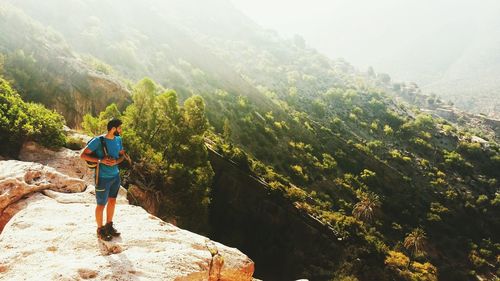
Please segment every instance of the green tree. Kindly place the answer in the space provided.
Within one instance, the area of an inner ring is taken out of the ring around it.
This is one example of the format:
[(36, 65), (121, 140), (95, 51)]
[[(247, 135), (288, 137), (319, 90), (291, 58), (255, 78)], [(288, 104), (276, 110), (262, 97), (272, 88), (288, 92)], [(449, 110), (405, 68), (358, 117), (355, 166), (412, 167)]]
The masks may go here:
[(393, 130), (390, 126), (386, 124), (385, 126), (384, 124), (384, 130), (383, 128), (385, 135), (391, 135), (393, 134)]
[(113, 118), (121, 118), (121, 114), (117, 106), (113, 103), (105, 108), (105, 110), (100, 113), (98, 117), (94, 117), (90, 114), (85, 114), (83, 117), (83, 121), (81, 125), (83, 130), (90, 135), (94, 136), (102, 134), (107, 131), (107, 123)]
[(91, 135), (94, 136), (98, 135), (103, 132), (103, 128), (100, 125), (99, 119), (95, 117), (94, 117), (90, 114), (85, 114), (83, 117), (82, 128), (86, 133)]
[(112, 105), (107, 106), (105, 110), (99, 114), (99, 118), (104, 121), (106, 122), (106, 126), (108, 121), (113, 118), (121, 118), (121, 114), (116, 104), (114, 103), (110, 104)]
[(444, 161), (447, 166), (453, 169), (456, 169), (462, 173), (466, 173), (465, 174), (470, 172), (473, 166), (463, 158), (461, 154), (455, 151), (446, 151), (445, 149), (444, 154)]
[(186, 100), (184, 104), (184, 110), (185, 114), (184, 115), (186, 124), (191, 131), (192, 134), (197, 135), (201, 135), (205, 132), (208, 127), (208, 122), (205, 115), (205, 104), (203, 99), (200, 95), (195, 95)]
[(148, 78), (144, 78), (136, 84), (133, 88), (132, 92), (132, 96), (133, 104), (127, 108), (128, 113), (127, 114), (131, 120), (129, 129), (132, 129), (140, 135), (143, 136), (147, 135), (151, 129), (148, 125), (151, 123), (156, 121), (156, 112), (157, 108), (155, 105), (155, 98), (157, 94), (157, 86), (152, 80)]
[(425, 253), (424, 246), (425, 248), (427, 242), (426, 239), (427, 239), (425, 231), (421, 228), (416, 228), (410, 233), (406, 236), (403, 243), (404, 247), (412, 252), (414, 256), (416, 255), (423, 254)]
[(154, 82), (149, 79), (142, 79), (133, 88), (133, 102), (125, 111), (123, 115), (124, 125), (124, 143), (138, 163), (132, 171), (130, 178), (140, 184), (151, 186), (159, 192), (160, 209), (158, 215), (168, 221), (174, 221), (180, 226), (198, 232), (206, 232), (208, 228), (208, 211), (210, 187), (213, 171), (208, 160), (208, 155), (204, 142), (204, 135), (208, 127), (208, 122), (206, 117), (204, 100), (199, 96), (193, 96), (187, 99), (182, 107), (178, 104), (177, 93), (170, 89), (158, 95), (159, 90)]
[(374, 193), (368, 192), (370, 193), (363, 193), (360, 197), (360, 201), (357, 203), (355, 205), (352, 212), (353, 216), (360, 220), (367, 222), (372, 221), (374, 215), (381, 205), (379, 198), (379, 196)]
[(161, 150), (164, 154), (168, 147), (173, 148), (177, 148), (180, 142), (174, 137), (180, 134), (180, 127), (182, 119), (181, 112), (178, 104), (178, 100), (176, 92), (172, 90), (169, 90), (155, 97), (155, 110), (151, 111), (149, 115), (144, 117), (152, 119), (146, 122), (151, 124), (149, 130), (143, 134), (143, 138), (146, 138), (148, 142), (156, 149)]

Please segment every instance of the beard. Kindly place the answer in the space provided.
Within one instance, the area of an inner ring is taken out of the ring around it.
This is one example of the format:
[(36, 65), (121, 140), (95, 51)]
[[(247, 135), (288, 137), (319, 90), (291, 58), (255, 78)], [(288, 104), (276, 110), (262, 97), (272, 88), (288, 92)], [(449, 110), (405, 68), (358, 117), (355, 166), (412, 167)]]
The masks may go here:
[(117, 131), (115, 131), (114, 134), (114, 136), (120, 136), (120, 133)]

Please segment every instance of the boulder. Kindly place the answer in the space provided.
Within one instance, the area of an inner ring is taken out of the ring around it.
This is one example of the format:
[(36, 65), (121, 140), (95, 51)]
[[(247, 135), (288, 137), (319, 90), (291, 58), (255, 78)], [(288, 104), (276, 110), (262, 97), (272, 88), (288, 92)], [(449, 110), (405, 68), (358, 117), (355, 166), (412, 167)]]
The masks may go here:
[(94, 171), (88, 168), (85, 161), (80, 158), (81, 151), (75, 151), (65, 148), (54, 150), (44, 147), (34, 142), (25, 142), (22, 147), (19, 156), (20, 160), (28, 162), (36, 162), (53, 168), (61, 173), (84, 180), (88, 184), (92, 184), (94, 181)]
[(62, 174), (53, 168), (37, 163), (29, 162), (25, 162), (14, 160), (8, 160), (4, 161), (0, 161), (0, 212), (4, 210), (9, 204), (16, 202), (24, 196), (34, 192), (46, 189), (51, 189), (55, 191), (66, 192), (81, 192), (85, 190), (86, 184), (83, 180)]

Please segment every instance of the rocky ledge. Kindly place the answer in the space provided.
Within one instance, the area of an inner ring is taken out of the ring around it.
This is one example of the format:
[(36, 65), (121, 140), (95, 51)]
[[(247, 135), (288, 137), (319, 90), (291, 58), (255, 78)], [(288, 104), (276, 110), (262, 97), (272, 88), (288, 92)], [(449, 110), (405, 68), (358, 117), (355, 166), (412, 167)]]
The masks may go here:
[[(95, 231), (94, 211), (95, 209), (94, 186), (77, 174), (69, 175), (59, 170), (40, 163), (48, 163), (56, 167), (57, 159), (78, 165), (77, 154), (65, 149), (52, 153), (42, 149), (38, 155), (33, 155), (38, 150), (31, 150), (30, 156), (39, 163), (10, 160), (0, 161), (0, 231), (0, 250), (0, 280), (210, 280), (252, 280), (255, 263), (237, 249), (228, 247), (197, 234), (179, 228), (147, 213), (141, 207), (129, 205), (126, 196), (126, 192), (123, 188), (119, 195), (115, 216), (115, 226), (123, 234), (109, 242), (98, 241)], [(69, 165), (60, 165), (60, 169), (72, 170)], [(27, 149), (34, 148), (32, 143)]]

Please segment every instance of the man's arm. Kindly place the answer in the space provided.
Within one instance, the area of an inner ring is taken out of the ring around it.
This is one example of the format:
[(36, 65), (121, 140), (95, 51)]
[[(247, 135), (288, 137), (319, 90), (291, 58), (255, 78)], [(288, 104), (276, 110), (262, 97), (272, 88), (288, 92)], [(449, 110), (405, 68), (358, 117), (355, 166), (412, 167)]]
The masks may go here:
[(120, 164), (122, 162), (126, 159), (126, 154), (124, 149), (123, 148), (122, 138), (120, 136), (118, 140), (119, 141), (119, 145), (120, 149), (119, 153), (119, 157), (116, 161), (116, 164)]
[(85, 160), (88, 161), (96, 163), (100, 162), (98, 161), (100, 160), (96, 157), (92, 157), (91, 155), (93, 151), (86, 147), (82, 152), (80, 156), (80, 158)]
[(91, 156), (91, 155), (93, 151), (86, 147), (82, 152), (80, 156), (83, 159), (87, 161), (98, 163), (102, 163), (108, 166), (113, 166), (119, 163), (115, 160), (111, 158), (105, 158), (101, 160), (101, 159), (94, 157)]
[(120, 150), (119, 153), (119, 157), (116, 161), (116, 164), (119, 164), (125, 160), (125, 150)]

